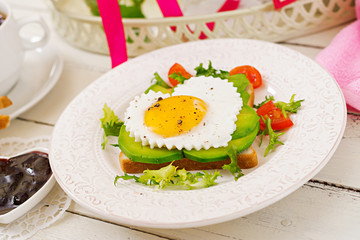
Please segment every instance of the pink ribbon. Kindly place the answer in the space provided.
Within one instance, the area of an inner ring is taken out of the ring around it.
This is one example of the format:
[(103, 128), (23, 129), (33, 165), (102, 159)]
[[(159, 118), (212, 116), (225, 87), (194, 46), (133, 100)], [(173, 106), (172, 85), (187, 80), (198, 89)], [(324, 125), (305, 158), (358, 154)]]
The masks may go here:
[(275, 9), (279, 9), (291, 3), (297, 1), (295, 0), (273, 0), (273, 2)]
[(104, 29), (106, 35), (113, 68), (124, 62), (128, 60), (126, 45), (126, 41), (122, 19), (119, 5), (117, 0), (97, 0), (98, 4), (99, 11), (101, 16)]

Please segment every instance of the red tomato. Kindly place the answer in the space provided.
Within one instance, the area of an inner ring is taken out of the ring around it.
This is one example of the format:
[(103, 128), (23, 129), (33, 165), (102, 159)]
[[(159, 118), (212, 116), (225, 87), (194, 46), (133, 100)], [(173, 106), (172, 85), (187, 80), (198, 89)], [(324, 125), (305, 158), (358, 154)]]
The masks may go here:
[(261, 75), (257, 69), (253, 67), (248, 65), (243, 65), (245, 66), (240, 66), (236, 67), (230, 71), (230, 77), (231, 75), (240, 74), (245, 74), (248, 79), (255, 89), (261, 86), (262, 84), (262, 79)]
[[(177, 73), (179, 73), (184, 77), (188, 79), (189, 78), (193, 76), (185, 70), (183, 66), (177, 63), (176, 63), (169, 69), (168, 76), (176, 72)], [(173, 86), (175, 87), (179, 82), (176, 80), (169, 77), (169, 80), (172, 85)]]
[[(257, 111), (258, 116), (262, 116), (265, 120), (269, 117), (271, 120), (271, 126), (273, 130), (280, 130), (293, 126), (293, 123), (289, 117), (285, 117), (280, 109), (276, 107), (274, 103), (270, 101), (260, 107)], [(263, 130), (265, 129), (265, 124), (261, 117), (260, 119), (260, 129)]]

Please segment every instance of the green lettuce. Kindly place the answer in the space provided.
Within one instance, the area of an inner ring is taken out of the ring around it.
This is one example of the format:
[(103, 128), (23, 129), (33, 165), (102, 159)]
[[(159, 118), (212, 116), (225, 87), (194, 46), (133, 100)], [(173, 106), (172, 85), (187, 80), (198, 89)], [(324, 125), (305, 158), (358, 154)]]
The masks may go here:
[(195, 68), (197, 78), (199, 76), (206, 76), (206, 77), (210, 76), (219, 78), (224, 79), (228, 79), (229, 75), (229, 72), (224, 70), (219, 70), (212, 67), (212, 63), (213, 62), (209, 61), (208, 67), (207, 69), (203, 67), (203, 63), (199, 63), (201, 64), (199, 66)]
[(275, 145), (277, 144), (284, 145), (284, 143), (279, 140), (279, 137), (285, 133), (286, 132), (274, 132), (274, 131), (271, 126), (271, 120), (272, 119), (268, 118), (266, 120), (261, 116), (265, 124), (265, 128), (262, 132), (261, 129), (259, 132), (261, 136), (261, 140), (259, 146), (261, 146), (264, 134), (265, 135), (269, 135), (269, 143), (266, 149), (265, 150), (264, 156), (267, 156), (269, 152), (275, 149)]
[(120, 131), (120, 129), (123, 124), (123, 122), (119, 120), (119, 119), (115, 114), (111, 108), (107, 106), (107, 105), (105, 102), (103, 109), (104, 116), (100, 119), (101, 123), (101, 126), (104, 130), (102, 147), (104, 150), (107, 143), (107, 136), (118, 136)]
[(234, 177), (235, 181), (236, 181), (245, 174), (242, 173), (242, 171), (238, 165), (237, 161), (237, 157), (238, 153), (236, 150), (235, 146), (229, 145), (228, 155), (232, 163), (224, 165), (222, 168), (229, 171)]
[(221, 176), (219, 171), (215, 171), (212, 173), (205, 171), (194, 173), (189, 172), (184, 169), (178, 170), (176, 166), (171, 163), (164, 167), (157, 170), (146, 170), (139, 176), (134, 175), (130, 175), (126, 173), (122, 176), (116, 176), (114, 181), (114, 185), (116, 185), (119, 179), (128, 180), (134, 180), (139, 183), (146, 185), (154, 185), (158, 188), (162, 189), (166, 187), (184, 188), (189, 190), (192, 189), (206, 188), (218, 184), (214, 181), (220, 176)]

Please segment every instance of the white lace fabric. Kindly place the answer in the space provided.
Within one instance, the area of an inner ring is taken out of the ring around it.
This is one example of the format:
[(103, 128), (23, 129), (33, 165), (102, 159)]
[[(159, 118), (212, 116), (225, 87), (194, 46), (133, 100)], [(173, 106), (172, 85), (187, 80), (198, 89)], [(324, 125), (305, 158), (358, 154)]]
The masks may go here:
[[(68, 208), (71, 202), (71, 198), (64, 193), (57, 183), (47, 196), (25, 215), (8, 224), (0, 224), (0, 240), (26, 239), (32, 236), (38, 231), (47, 227), (58, 220)], [(0, 139), (0, 156), (10, 156), (20, 152), (26, 151), (28, 149), (36, 147), (49, 147), (50, 136), (44, 136), (30, 139), (12, 138)]]

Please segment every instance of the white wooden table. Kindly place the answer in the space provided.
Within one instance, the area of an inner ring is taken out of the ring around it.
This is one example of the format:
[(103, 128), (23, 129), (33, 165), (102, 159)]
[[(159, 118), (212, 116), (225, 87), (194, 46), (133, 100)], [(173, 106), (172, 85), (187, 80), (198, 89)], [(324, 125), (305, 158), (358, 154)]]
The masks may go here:
[[(104, 221), (97, 216), (73, 202), (61, 219), (51, 226), (36, 233), (31, 239), (209, 239), (341, 239), (360, 239), (360, 113), (348, 113), (346, 130), (339, 147), (330, 161), (315, 177), (289, 196), (266, 208), (244, 217), (229, 222), (198, 228), (170, 230), (139, 228), (135, 228)], [(108, 56), (97, 55), (74, 48), (66, 43), (56, 35), (54, 29), (50, 29), (53, 33), (50, 42), (57, 50), (64, 60), (64, 69), (59, 81), (50, 93), (34, 107), (11, 122), (11, 126), (7, 129), (0, 131), (0, 138), (13, 137), (20, 137), (27, 138), (42, 135), (51, 135), (54, 126), (58, 118), (69, 102), (83, 89), (101, 75), (110, 69), (110, 60)], [(346, 24), (328, 30), (280, 43), (282, 45), (298, 51), (311, 58), (316, 56)], [(39, 13), (48, 23), (52, 28), (51, 17), (48, 7), (48, 2), (44, 0), (8, 0), (14, 10), (15, 18)]]

